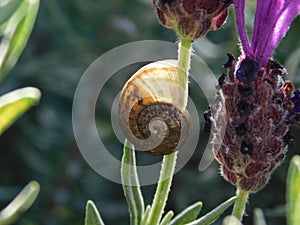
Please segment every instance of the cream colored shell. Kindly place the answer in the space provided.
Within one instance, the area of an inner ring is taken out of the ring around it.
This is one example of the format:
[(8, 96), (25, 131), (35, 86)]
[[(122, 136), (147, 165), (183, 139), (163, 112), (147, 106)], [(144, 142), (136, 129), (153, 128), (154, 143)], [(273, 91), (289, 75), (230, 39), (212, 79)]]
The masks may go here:
[(177, 61), (173, 60), (166, 60), (149, 64), (143, 67), (134, 74), (127, 82), (124, 86), (121, 93), (119, 103), (119, 119), (120, 125), (126, 137), (132, 143), (139, 149), (155, 155), (160, 155), (169, 154), (179, 149), (187, 139), (191, 129), (190, 117), (186, 109), (187, 101), (187, 79), (185, 73), (177, 67)]

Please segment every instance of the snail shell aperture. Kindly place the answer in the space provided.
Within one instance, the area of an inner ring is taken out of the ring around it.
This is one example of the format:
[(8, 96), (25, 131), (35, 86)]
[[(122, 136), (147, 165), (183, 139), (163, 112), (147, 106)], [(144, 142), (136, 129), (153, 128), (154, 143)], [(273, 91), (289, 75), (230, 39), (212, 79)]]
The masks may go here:
[(145, 66), (140, 69), (127, 81), (122, 90), (119, 101), (119, 121), (121, 129), (128, 140), (139, 149), (154, 155), (162, 155), (169, 154), (179, 149), (187, 140), (190, 134), (191, 128), (191, 122), (189, 114), (186, 108), (188, 91), (186, 86), (187, 82), (186, 73), (177, 66), (177, 61), (173, 60), (165, 60), (152, 63)]

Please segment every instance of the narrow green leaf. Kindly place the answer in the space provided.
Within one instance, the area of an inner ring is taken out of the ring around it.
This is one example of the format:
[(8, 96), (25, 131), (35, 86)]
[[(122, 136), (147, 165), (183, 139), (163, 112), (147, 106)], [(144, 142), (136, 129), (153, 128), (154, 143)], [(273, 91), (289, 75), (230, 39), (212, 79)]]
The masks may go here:
[(38, 10), (39, 4), (39, 0), (23, 0), (22, 3), (17, 10), (9, 20), (4, 31), (3, 38), (0, 47), (0, 80), (3, 79), (6, 74), (13, 68), (26, 45), (34, 24)]
[(169, 225), (183, 225), (191, 222), (195, 220), (199, 214), (201, 210), (203, 205), (202, 202), (197, 202), (193, 204), (185, 209), (172, 220)]
[(151, 207), (150, 205), (147, 205), (145, 212), (143, 216), (143, 218), (141, 224), (142, 225), (147, 225), (147, 221), (148, 221), (150, 215)]
[(173, 211), (169, 211), (164, 217), (161, 222), (160, 225), (165, 225), (169, 224), (170, 221), (174, 215), (174, 212)]
[(264, 215), (262, 210), (258, 208), (255, 208), (254, 211), (254, 225), (267, 225), (266, 222), (265, 217), (264, 219)]
[(287, 220), (289, 225), (299, 225), (300, 223), (300, 171), (300, 156), (296, 155), (292, 159), (289, 167), (287, 179), (287, 194), (286, 192), (287, 200)]
[(104, 225), (104, 223), (93, 201), (89, 200), (87, 203), (86, 208), (86, 214), (85, 221), (85, 225)]
[(41, 94), (39, 90), (35, 88), (31, 87), (25, 87), (27, 88), (18, 89), (11, 92), (0, 97), (0, 135), (18, 118), (26, 111), (32, 106), (37, 104), (38, 103), (41, 96)]
[(202, 217), (193, 222), (186, 224), (189, 225), (207, 225), (212, 223), (216, 220), (223, 214), (225, 210), (233, 204), (235, 203), (236, 197), (232, 197), (208, 213)]
[(24, 212), (28, 210), (35, 200), (39, 192), (40, 188), (39, 184), (35, 181), (31, 181), (30, 183), (26, 185), (23, 189), (14, 199), (8, 206), (0, 212), (0, 224), (2, 225), (6, 225), (14, 223)]
[(124, 144), (124, 151), (122, 161), (121, 171), (122, 183), (124, 194), (128, 203), (131, 222), (132, 225), (138, 225), (141, 223), (144, 212), (144, 202), (140, 188), (138, 176), (136, 168), (136, 163), (134, 146), (126, 140)]
[(8, 0), (6, 1), (1, 1), (0, 4), (0, 25), (1, 25), (7, 21), (17, 9), (21, 3), (21, 0)]
[(231, 215), (226, 217), (225, 218), (223, 221), (222, 225), (242, 225), (241, 223), (235, 216)]

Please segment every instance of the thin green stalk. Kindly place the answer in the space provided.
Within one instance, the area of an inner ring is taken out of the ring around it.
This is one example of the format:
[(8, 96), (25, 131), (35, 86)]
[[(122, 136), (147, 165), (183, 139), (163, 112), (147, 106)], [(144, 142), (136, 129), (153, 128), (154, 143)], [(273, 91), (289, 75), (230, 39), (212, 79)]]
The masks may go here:
[(190, 61), (191, 49), (192, 45), (192, 41), (190, 40), (182, 39), (180, 42), (179, 48), (178, 59), (178, 63), (180, 67), (186, 71), (186, 76), (188, 73), (188, 72)]
[(184, 109), (187, 105), (188, 101), (188, 73), (190, 66), (190, 61), (192, 42), (191, 40), (182, 39), (180, 42), (179, 46), (178, 55), (178, 67), (179, 67), (181, 71), (178, 75), (179, 75), (179, 79), (178, 80), (179, 84), (183, 89), (184, 97), (183, 101), (183, 105)]
[(162, 217), (162, 216), (166, 203), (170, 189), (171, 185), (177, 157), (177, 152), (174, 152), (174, 153), (164, 156), (161, 172), (158, 185), (157, 188), (153, 201), (152, 205), (149, 219), (147, 224), (152, 225), (158, 225)]
[(236, 201), (234, 205), (233, 211), (232, 214), (233, 215), (239, 219), (241, 221), (242, 221), (246, 206), (247, 201), (248, 199), (249, 193), (250, 192), (242, 190), (238, 185), (236, 195), (237, 196)]
[[(162, 164), (161, 172), (156, 191), (153, 201), (149, 218), (147, 224), (152, 225), (158, 225), (162, 217), (172, 182), (175, 166), (176, 165), (177, 151), (169, 155), (165, 155)], [(179, 47), (178, 60), (178, 65), (184, 72), (185, 76), (181, 78), (184, 84), (183, 86), (188, 90), (188, 72), (190, 60), (190, 56), (192, 44), (192, 42), (187, 40), (181, 40)], [(188, 95), (185, 95), (186, 99), (188, 98)]]

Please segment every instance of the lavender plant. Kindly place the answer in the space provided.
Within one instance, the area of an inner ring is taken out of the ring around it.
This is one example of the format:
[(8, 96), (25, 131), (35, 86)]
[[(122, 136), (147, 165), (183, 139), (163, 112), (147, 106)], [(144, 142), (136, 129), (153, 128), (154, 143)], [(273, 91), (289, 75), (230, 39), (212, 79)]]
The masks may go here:
[[(23, 50), (26, 45), (34, 24), (38, 9), (39, 4), (39, 0), (8, 0), (0, 3), (0, 34), (2, 38), (0, 46), (0, 79), (2, 80), (15, 65)], [(7, 129), (24, 113), (34, 105), (38, 104), (41, 94), (37, 88), (31, 87), (26, 87), (12, 91), (0, 97), (0, 136)], [(0, 211), (0, 225), (6, 225), (14, 223), (34, 202), (39, 192), (40, 186), (36, 181), (31, 181), (4, 209)]]
[[(216, 97), (205, 114), (206, 130), (210, 130), (213, 134), (213, 150), (216, 159), (221, 165), (222, 176), (237, 187), (237, 196), (230, 199), (220, 205), (204, 216), (197, 218), (202, 206), (201, 202), (195, 203), (173, 218), (174, 214), (171, 210), (164, 214), (164, 210), (170, 189), (178, 152), (167, 151), (162, 152), (164, 156), (159, 180), (152, 204), (145, 207), (137, 173), (134, 146), (129, 141), (125, 141), (121, 172), (124, 193), (128, 203), (131, 223), (135, 225), (181, 224), (196, 225), (212, 224), (230, 205), (234, 204), (232, 215), (224, 220), (224, 224), (238, 224), (242, 221), (249, 193), (254, 193), (266, 185), (272, 172), (278, 167), (284, 158), (288, 146), (293, 144), (293, 138), (289, 129), (290, 124), (299, 124), (300, 112), (300, 91), (295, 91), (292, 97), (293, 84), (283, 78), (288, 71), (270, 56), (286, 33), (290, 24), (300, 11), (300, 0), (283, 1), (269, 0), (257, 0), (257, 9), (255, 17), (253, 36), (251, 44), (249, 43), (244, 24), (244, 10), (245, 0), (227, 1), (160, 0), (153, 0), (153, 8), (163, 26), (174, 29), (180, 38), (178, 56), (177, 67), (184, 71), (184, 76), (178, 71), (178, 78), (185, 89), (184, 101), (187, 101), (188, 75), (190, 67), (190, 58), (193, 40), (202, 36), (210, 30), (219, 29), (226, 19), (228, 7), (233, 3), (235, 10), (237, 27), (240, 38), (242, 54), (236, 63), (233, 54), (228, 54), (229, 60), (224, 66), (228, 71), (228, 75), (224, 74), (218, 80)], [(300, 220), (295, 213), (299, 208), (299, 176), (300, 167), (299, 157), (294, 157), (289, 170), (287, 199), (289, 206), (287, 215), (289, 224), (299, 224)], [(104, 223), (93, 202), (89, 201), (87, 205), (85, 225)], [(139, 105), (146, 104), (140, 99)]]

